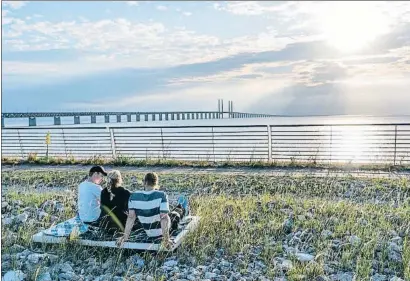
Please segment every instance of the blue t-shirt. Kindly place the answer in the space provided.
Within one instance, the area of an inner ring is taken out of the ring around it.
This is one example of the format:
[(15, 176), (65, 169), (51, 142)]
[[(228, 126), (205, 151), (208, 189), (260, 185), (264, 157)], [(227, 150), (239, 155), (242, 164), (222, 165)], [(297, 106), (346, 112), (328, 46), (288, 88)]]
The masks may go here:
[(80, 219), (84, 222), (92, 222), (97, 221), (99, 217), (101, 212), (100, 208), (101, 186), (88, 181), (85, 181), (78, 186), (78, 211)]

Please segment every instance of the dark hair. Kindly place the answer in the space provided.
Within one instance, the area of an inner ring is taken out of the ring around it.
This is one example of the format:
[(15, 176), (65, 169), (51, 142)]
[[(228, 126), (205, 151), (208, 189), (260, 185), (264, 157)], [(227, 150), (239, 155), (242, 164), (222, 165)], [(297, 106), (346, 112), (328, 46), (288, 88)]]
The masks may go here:
[(93, 166), (89, 171), (89, 175), (90, 177), (93, 176), (94, 173), (101, 173), (102, 175), (107, 176), (107, 172), (105, 170), (102, 166)]
[(145, 184), (146, 184), (150, 186), (156, 186), (158, 183), (158, 175), (156, 173), (150, 172), (152, 173), (147, 173), (145, 176), (144, 180)]

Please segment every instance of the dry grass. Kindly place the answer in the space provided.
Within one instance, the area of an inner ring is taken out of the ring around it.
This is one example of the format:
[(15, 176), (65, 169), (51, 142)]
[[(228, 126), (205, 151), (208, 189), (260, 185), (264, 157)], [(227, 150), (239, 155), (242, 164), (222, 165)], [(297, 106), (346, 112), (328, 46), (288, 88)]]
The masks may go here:
[[(410, 235), (410, 182), (406, 179), (357, 179), (350, 177), (335, 178), (327, 177), (279, 177), (259, 175), (235, 175), (199, 174), (195, 175), (163, 174), (160, 178), (161, 184), (169, 191), (183, 191), (191, 194), (191, 204), (193, 213), (201, 217), (200, 227), (191, 234), (176, 254), (180, 260), (188, 262), (195, 259), (198, 264), (204, 263), (222, 249), (227, 256), (243, 255), (241, 264), (243, 271), (255, 257), (252, 253), (256, 249), (260, 249), (259, 259), (267, 265), (267, 274), (272, 277), (277, 275), (278, 269), (273, 262), (274, 257), (283, 257), (286, 253), (285, 245), (290, 243), (291, 236), (284, 231), (283, 222), (287, 219), (293, 219), (292, 235), (299, 233), (302, 241), (293, 241), (301, 251), (310, 252), (315, 256), (315, 261), (306, 264), (297, 261), (291, 254), (287, 257), (293, 261), (294, 266), (287, 274), (288, 281), (311, 280), (324, 273), (324, 264), (332, 265), (336, 271), (350, 271), (357, 275), (357, 280), (369, 280), (372, 262), (378, 258), (399, 276), (410, 281), (410, 240), (405, 238), (403, 248), (403, 263), (394, 263), (387, 261), (385, 255), (377, 256), (376, 250), (379, 246), (384, 249), (394, 233)], [(2, 184), (8, 186), (7, 201), (21, 200), (21, 207), (37, 207), (47, 199), (59, 200), (65, 205), (66, 211), (59, 215), (59, 221), (74, 216), (75, 201), (73, 196), (76, 186), (83, 178), (84, 174), (77, 172), (45, 172), (17, 171), (2, 173)], [(125, 259), (127, 255), (124, 251), (114, 249), (106, 250), (85, 248), (74, 245), (52, 247), (52, 251), (56, 252), (60, 260), (69, 260), (79, 264), (90, 258), (95, 258), (102, 263), (110, 256), (118, 260)], [(6, 253), (13, 242), (29, 247), (31, 235), (41, 228), (50, 226), (50, 217), (40, 221), (36, 221), (16, 229), (9, 229), (2, 227), (2, 252)], [(140, 173), (124, 172), (125, 185), (131, 189), (139, 189), (142, 177)], [(54, 186), (64, 186), (70, 190), (65, 193), (54, 191), (37, 192), (41, 186), (50, 188)], [(152, 265), (143, 269), (161, 279), (156, 267)], [(351, 235), (356, 235), (361, 239), (357, 246), (348, 242)], [(333, 240), (339, 240), (344, 246), (336, 250), (332, 247)], [(161, 261), (165, 256), (146, 256), (147, 260)], [(321, 234), (324, 229), (332, 232), (332, 238), (325, 238)], [(17, 233), (12, 240), (11, 232)]]

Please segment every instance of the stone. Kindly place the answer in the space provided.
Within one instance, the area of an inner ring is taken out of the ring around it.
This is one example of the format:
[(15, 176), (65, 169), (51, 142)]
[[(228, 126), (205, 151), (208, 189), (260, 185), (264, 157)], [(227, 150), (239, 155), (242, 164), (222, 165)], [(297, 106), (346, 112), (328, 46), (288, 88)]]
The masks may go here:
[(328, 230), (323, 230), (321, 233), (321, 237), (325, 239), (329, 238), (333, 235), (332, 231)]
[(282, 270), (286, 271), (290, 271), (293, 267), (293, 265), (291, 261), (289, 260), (284, 260), (281, 264), (280, 266)]
[(34, 253), (29, 255), (28, 255), (27, 259), (30, 263), (35, 264), (39, 263), (40, 259), (41, 259), (45, 256), (43, 255)]
[(403, 243), (403, 238), (399, 236), (395, 236), (397, 237), (392, 238), (390, 241), (395, 244), (398, 245), (402, 245)]
[(283, 223), (282, 228), (285, 234), (288, 234), (292, 232), (293, 228), (293, 220), (290, 218), (286, 219)]
[(55, 264), (58, 260), (59, 257), (56, 255), (51, 254), (47, 254), (47, 257), (52, 264)]
[(52, 281), (52, 280), (51, 276), (49, 272), (45, 272), (41, 274), (40, 274), (37, 279), (37, 281)]
[(61, 213), (62, 212), (65, 210), (64, 205), (61, 203), (56, 201), (55, 204), (55, 209), (56, 211)]
[(388, 260), (393, 262), (400, 263), (402, 262), (401, 250), (399, 246), (397, 244), (390, 242), (387, 250), (388, 252)]
[(24, 280), (24, 276), (25, 277), (23, 272), (18, 270), (19, 271), (10, 271), (5, 274), (2, 279), (2, 281), (20, 281)]
[(336, 281), (352, 281), (354, 280), (354, 276), (353, 273), (347, 272), (349, 273), (340, 273), (333, 275), (330, 276), (331, 280)]
[(404, 280), (398, 277), (395, 276), (393, 277), (388, 281), (404, 281)]
[(174, 267), (179, 263), (175, 260), (170, 260), (165, 262), (164, 261), (164, 266), (169, 267)]
[(49, 216), (48, 213), (44, 212), (45, 211), (40, 211), (38, 214), (38, 216), (39, 220), (43, 220), (45, 218)]
[(20, 253), (24, 251), (26, 249), (22, 246), (17, 244), (14, 244), (14, 245), (10, 247), (10, 253), (13, 254)]
[(349, 239), (350, 244), (355, 245), (356, 245), (361, 243), (361, 239), (357, 236), (353, 235), (354, 236), (350, 236)]
[(303, 262), (308, 262), (314, 260), (314, 256), (309, 254), (303, 253), (296, 253), (295, 256), (296, 257), (298, 261)]
[(60, 265), (59, 266), (60, 271), (64, 273), (68, 272), (72, 272), (74, 271), (72, 267), (69, 263), (65, 262), (67, 263), (64, 263)]
[(152, 276), (148, 275), (147, 277), (146, 275), (146, 281), (154, 281), (154, 278)]
[(112, 267), (113, 263), (112, 259), (108, 259), (102, 266), (102, 269), (106, 270), (111, 267)]
[(378, 274), (378, 273), (374, 275), (370, 278), (370, 281), (387, 281), (387, 277), (384, 275)]
[(144, 266), (145, 262), (144, 259), (143, 259), (137, 255), (131, 258), (132, 263), (136, 268), (137, 270), (141, 270)]
[(59, 279), (59, 280), (64, 281), (78, 280), (76, 279), (78, 278), (74, 272), (64, 272), (58, 275)]
[(5, 227), (6, 226), (13, 224), (14, 220), (14, 218), (10, 217), (8, 218), (2, 219), (2, 223)]
[(12, 269), (11, 266), (11, 265), (10, 261), (2, 261), (1, 264), (1, 268), (4, 272), (5, 271)]
[(16, 217), (17, 221), (21, 223), (25, 223), (28, 219), (29, 215), (27, 213), (23, 213), (21, 214)]
[(213, 279), (217, 277), (217, 274), (212, 272), (206, 272), (204, 277), (206, 278), (204, 279)]

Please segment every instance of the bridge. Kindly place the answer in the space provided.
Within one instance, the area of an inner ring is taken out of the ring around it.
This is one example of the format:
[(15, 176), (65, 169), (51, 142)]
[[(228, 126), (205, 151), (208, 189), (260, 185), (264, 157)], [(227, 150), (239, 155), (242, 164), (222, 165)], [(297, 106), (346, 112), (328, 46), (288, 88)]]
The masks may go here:
[(104, 116), (105, 123), (110, 123), (110, 117), (115, 116), (118, 123), (122, 122), (122, 117), (127, 116), (127, 122), (139, 122), (143, 119), (145, 121), (193, 120), (212, 119), (237, 118), (262, 118), (273, 117), (274, 115), (261, 114), (237, 112), (233, 111), (233, 101), (228, 101), (228, 109), (226, 112), (223, 107), (223, 100), (218, 100), (218, 111), (180, 111), (160, 112), (148, 111), (140, 112), (36, 112), (18, 113), (14, 112), (8, 113), (2, 113), (2, 127), (5, 128), (5, 119), (13, 119), (28, 118), (28, 126), (37, 126), (37, 118), (54, 118), (54, 125), (61, 125), (61, 117), (73, 117), (73, 124), (81, 124), (82, 118), (84, 121), (84, 117), (90, 117), (90, 122), (93, 124), (97, 123), (97, 116)]

